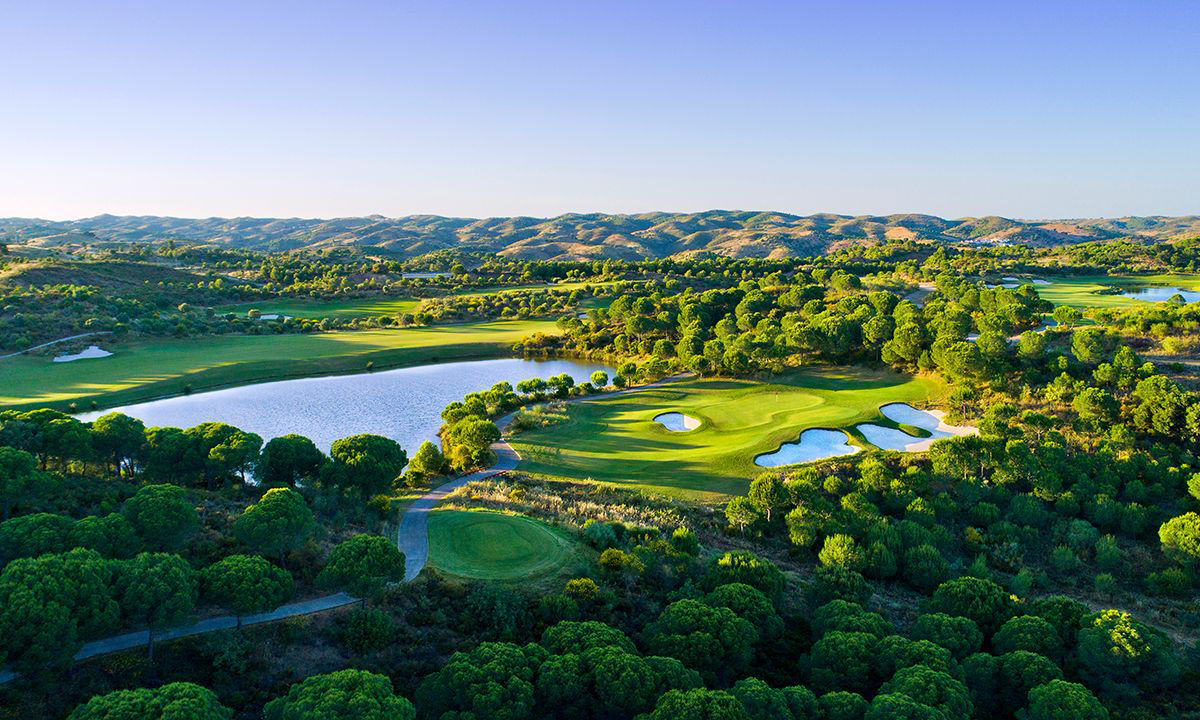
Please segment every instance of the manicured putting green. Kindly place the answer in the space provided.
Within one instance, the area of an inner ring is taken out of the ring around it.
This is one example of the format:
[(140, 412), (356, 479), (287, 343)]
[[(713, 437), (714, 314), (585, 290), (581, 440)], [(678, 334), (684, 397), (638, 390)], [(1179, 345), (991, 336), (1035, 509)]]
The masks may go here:
[(428, 523), (431, 564), (437, 569), (451, 574), (475, 579), (504, 580), (523, 578), (550, 573), (564, 565), (572, 553), (573, 542), (548, 526), (529, 518), (487, 511), (442, 510), (431, 513)]
[[(753, 463), (758, 454), (776, 451), (782, 443), (795, 441), (806, 428), (848, 429), (855, 443), (865, 445), (852, 427), (865, 422), (895, 427), (878, 409), (892, 402), (921, 404), (943, 398), (949, 392), (945, 382), (931, 376), (912, 377), (888, 371), (841, 367), (799, 370), (764, 381), (726, 379), (696, 379), (644, 391), (569, 404), (566, 422), (518, 434), (510, 442), (522, 456), (521, 470), (570, 479), (621, 485), (700, 502), (719, 502), (746, 491), (749, 479), (764, 471)], [(671, 432), (653, 419), (666, 412), (678, 412), (701, 421), (697, 429), (684, 433)]]

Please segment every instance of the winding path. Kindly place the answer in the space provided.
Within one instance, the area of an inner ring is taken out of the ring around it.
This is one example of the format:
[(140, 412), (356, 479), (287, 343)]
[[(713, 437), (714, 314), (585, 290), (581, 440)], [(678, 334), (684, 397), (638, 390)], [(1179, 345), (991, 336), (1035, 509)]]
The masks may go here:
[(16, 356), (63, 342), (78, 339), (100, 335), (107, 335), (112, 334), (111, 331), (96, 331), (57, 339), (12, 353), (4, 355), (0, 355), (0, 359), (4, 359)]
[[(401, 515), (397, 533), (397, 545), (406, 555), (406, 581), (414, 579), (428, 562), (428, 519), (430, 511), (451, 493), (468, 484), (516, 469), (520, 455), (503, 438), (490, 446), (497, 456), (497, 462), (488, 468), (464, 475), (441, 485), (412, 502)], [(331, 610), (355, 603), (359, 600), (343, 592), (287, 604), (270, 612), (242, 617), (242, 625), (261, 624)], [(148, 630), (141, 630), (86, 643), (73, 658), (77, 662), (101, 655), (147, 646), (149, 639)], [(237, 627), (237, 616), (227, 615), (204, 619), (193, 624), (161, 631), (154, 636), (157, 642)], [(567, 399), (562, 402), (572, 402), (644, 391), (690, 377), (691, 373), (683, 373), (649, 384), (598, 395)], [(495, 420), (502, 431), (516, 415), (515, 411)], [(13, 671), (0, 669), (0, 684), (5, 684), (17, 676)]]
[[(497, 458), (497, 462), (488, 468), (465, 475), (441, 485), (412, 502), (401, 515), (397, 531), (397, 546), (405, 554), (406, 581), (414, 579), (426, 565), (428, 558), (428, 517), (433, 508), (450, 494), (469, 483), (482, 480), (515, 469), (520, 460), (519, 454), (503, 438), (490, 446)], [(495, 424), (503, 430), (515, 415), (515, 411), (498, 419)]]
[[(428, 517), (433, 508), (450, 494), (465, 485), (513, 470), (517, 467), (521, 457), (506, 439), (502, 438), (490, 447), (496, 455), (498, 461), (488, 468), (465, 475), (441, 485), (412, 502), (401, 516), (397, 534), (397, 545), (406, 556), (406, 580), (413, 580), (428, 562)], [(645, 385), (594, 395), (565, 399), (560, 402), (569, 403), (590, 400), (599, 397), (609, 397), (649, 390), (690, 377), (692, 373), (681, 373)], [(495, 420), (495, 424), (503, 431), (516, 415), (516, 410)]]

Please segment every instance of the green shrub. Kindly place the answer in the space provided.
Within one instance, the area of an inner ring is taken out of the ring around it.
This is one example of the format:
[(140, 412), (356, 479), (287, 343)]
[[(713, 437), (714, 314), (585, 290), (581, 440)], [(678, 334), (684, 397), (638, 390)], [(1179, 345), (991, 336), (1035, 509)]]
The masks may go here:
[(357, 654), (368, 654), (383, 649), (391, 644), (395, 637), (395, 626), (391, 617), (381, 610), (358, 608), (347, 614), (342, 631), (342, 640), (348, 649)]

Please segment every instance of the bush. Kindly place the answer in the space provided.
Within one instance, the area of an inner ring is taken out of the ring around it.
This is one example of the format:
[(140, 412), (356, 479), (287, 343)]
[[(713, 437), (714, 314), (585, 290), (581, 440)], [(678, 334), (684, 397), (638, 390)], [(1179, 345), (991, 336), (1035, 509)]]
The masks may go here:
[(1008, 707), (1019, 707), (1025, 704), (1030, 690), (1049, 681), (1062, 678), (1062, 671), (1056, 664), (1046, 657), (1031, 652), (1019, 650), (999, 656), (997, 670), (998, 700)]
[(1191, 592), (1193, 583), (1188, 574), (1179, 568), (1171, 568), (1165, 570), (1154, 572), (1147, 577), (1147, 589), (1155, 595), (1162, 597), (1169, 597), (1180, 598), (1187, 597)]
[(1160, 527), (1159, 535), (1163, 553), (1169, 558), (1184, 565), (1193, 565), (1200, 564), (1200, 516), (1193, 511), (1169, 520)]
[(869, 706), (866, 700), (860, 695), (856, 693), (841, 691), (834, 691), (821, 696), (818, 701), (820, 705), (824, 720), (863, 720)]
[(704, 579), (705, 589), (711, 590), (720, 585), (731, 583), (743, 583), (758, 589), (774, 601), (778, 601), (783, 592), (786, 582), (782, 573), (775, 564), (750, 552), (744, 551), (732, 551), (712, 560)]
[(360, 608), (351, 611), (346, 618), (342, 633), (342, 639), (347, 648), (357, 654), (368, 654), (385, 648), (393, 642), (395, 635), (395, 626), (391, 617), (381, 610)]
[(594, 548), (601, 551), (611, 548), (617, 545), (617, 534), (611, 525), (591, 519), (584, 526), (583, 532), (585, 541)]
[(564, 593), (567, 596), (581, 602), (591, 601), (599, 592), (599, 588), (595, 581), (590, 578), (584, 578), (576, 578), (568, 580), (565, 586)]
[(1039, 528), (1044, 528), (1049, 521), (1049, 514), (1041, 500), (1031, 494), (1021, 494), (1014, 497), (1008, 506), (1007, 517), (1011, 522), (1021, 525)]
[(885, 579), (894, 576), (898, 569), (895, 554), (885, 545), (881, 542), (876, 541), (869, 544), (864, 553), (863, 571), (867, 576), (878, 579)]
[(1056, 679), (1032, 689), (1028, 694), (1029, 704), (1024, 716), (1024, 720), (1109, 720), (1109, 714), (1092, 692), (1082, 685)]
[(1063, 646), (1057, 632), (1050, 622), (1040, 617), (1027, 615), (1022, 615), (1008, 619), (991, 639), (995, 652), (1003, 654), (1019, 650), (1023, 650), (1054, 658), (1061, 657)]
[(926, 640), (913, 640), (897, 635), (891, 635), (881, 639), (875, 648), (875, 674), (880, 678), (890, 678), (900, 669), (919, 665), (940, 671), (957, 673), (958, 669), (955, 661), (949, 650)]
[(1125, 558), (1115, 538), (1109, 534), (1098, 540), (1095, 546), (1095, 561), (1098, 568), (1107, 573), (1118, 573), (1125, 569)]
[(874, 663), (877, 638), (869, 633), (836, 631), (827, 633), (813, 645), (810, 656), (812, 686), (826, 691), (839, 690), (864, 691), (870, 687), (871, 670)]
[(1012, 601), (1002, 588), (993, 581), (969, 577), (964, 577), (948, 581), (938, 587), (930, 601), (930, 609), (935, 612), (970, 618), (985, 632), (993, 632), (1011, 616)]
[(821, 550), (817, 556), (822, 565), (843, 567), (860, 573), (865, 565), (864, 556), (853, 537), (843, 534), (836, 534), (827, 537)]
[(1079, 559), (1071, 548), (1063, 545), (1054, 548), (1050, 556), (1050, 563), (1054, 570), (1061, 575), (1071, 576), (1080, 571), (1081, 563)]
[(905, 552), (903, 577), (911, 586), (926, 592), (931, 591), (945, 581), (949, 575), (949, 566), (939, 550), (931, 545), (926, 544), (913, 547)]
[(1077, 653), (1081, 675), (1092, 687), (1105, 688), (1127, 684), (1145, 690), (1173, 687), (1178, 680), (1180, 670), (1173, 643), (1165, 634), (1138, 621), (1127, 613), (1116, 610), (1106, 610), (1087, 617), (1078, 635)]
[(913, 639), (930, 641), (949, 650), (956, 659), (962, 659), (978, 651), (982, 645), (983, 635), (975, 622), (968, 618), (952, 616), (942, 613), (929, 613), (918, 617), (912, 629)]
[(865, 632), (880, 638), (892, 631), (890, 624), (878, 613), (868, 612), (860, 605), (842, 600), (833, 600), (813, 611), (812, 628), (817, 636), (833, 631), (854, 632)]
[(865, 606), (872, 594), (870, 586), (862, 575), (849, 569), (836, 566), (821, 566), (814, 571), (813, 578), (806, 589), (809, 603), (814, 606), (824, 605), (832, 600), (839, 599)]
[(1076, 519), (1069, 524), (1066, 536), (1066, 545), (1079, 556), (1086, 556), (1094, 547), (1100, 536), (1099, 530), (1086, 520)]
[[(970, 720), (973, 708), (967, 688), (963, 683), (944, 672), (919, 665), (899, 669), (890, 681), (882, 687), (876, 701), (882, 696), (897, 693), (908, 697), (921, 704), (938, 709), (950, 720)], [(881, 720), (896, 715), (878, 715)]]

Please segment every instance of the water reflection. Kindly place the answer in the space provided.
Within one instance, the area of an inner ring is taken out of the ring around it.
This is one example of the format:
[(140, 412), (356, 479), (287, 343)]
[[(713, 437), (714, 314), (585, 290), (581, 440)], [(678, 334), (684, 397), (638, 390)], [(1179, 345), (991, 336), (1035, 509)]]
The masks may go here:
[(612, 375), (613, 369), (602, 364), (573, 360), (533, 360), (509, 358), (489, 360), (436, 364), (359, 374), (277, 381), (164, 399), (77, 416), (86, 422), (114, 410), (139, 418), (148, 426), (192, 427), (206, 421), (221, 421), (262, 436), (264, 440), (291, 433), (307, 436), (327, 452), (336, 439), (360, 433), (379, 434), (396, 439), (411, 455), (424, 440), (436, 441), (441, 409), (468, 393), (485, 390), (504, 380), (514, 385), (525, 379), (568, 373), (579, 383), (586, 381), (594, 370), (603, 370)]

